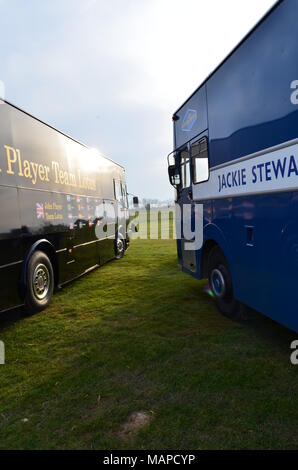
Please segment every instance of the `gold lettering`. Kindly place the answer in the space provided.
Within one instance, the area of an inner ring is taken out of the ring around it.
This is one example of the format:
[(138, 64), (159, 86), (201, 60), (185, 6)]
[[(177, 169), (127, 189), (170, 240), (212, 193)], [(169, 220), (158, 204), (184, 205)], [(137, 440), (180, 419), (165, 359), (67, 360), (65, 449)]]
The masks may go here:
[(84, 189), (96, 191), (96, 182), (95, 180), (85, 176), (86, 177), (82, 177), (81, 174), (80, 170), (78, 170), (78, 176), (79, 188)]
[(70, 173), (69, 175), (70, 183), (71, 186), (76, 186), (76, 178), (74, 174)]
[(51, 162), (51, 167), (28, 160), (22, 160), (21, 151), (10, 146), (4, 145), (6, 151), (7, 165), (7, 173), (14, 176), (17, 170), (18, 176), (26, 178), (31, 180), (32, 185), (36, 185), (38, 181), (45, 182), (43, 181), (50, 182), (51, 170), (54, 175), (54, 182), (57, 184), (82, 188), (80, 189), (96, 190), (96, 183), (95, 179), (82, 175), (80, 169), (75, 173), (71, 173), (65, 170), (58, 162), (54, 161)]
[(55, 175), (55, 183), (63, 185), (73, 186), (75, 187), (77, 186), (76, 182), (76, 178), (74, 174), (68, 172), (61, 168), (58, 162), (52, 161), (52, 167), (54, 171)]
[(18, 149), (16, 149), (17, 156), (18, 160), (19, 174), (18, 172), (19, 176), (23, 176), (22, 167), (21, 161), (21, 157), (20, 150)]
[(7, 162), (8, 167), (7, 174), (15, 175), (13, 174), (15, 174), (12, 168), (12, 164), (17, 162), (17, 155), (15, 149), (12, 147), (4, 145), (5, 150), (6, 148)]
[(43, 165), (39, 165), (38, 171), (38, 175), (40, 180), (43, 181), (45, 180), (45, 167)]
[(49, 178), (50, 167), (46, 166), (44, 167), (45, 173), (45, 181), (49, 182), (50, 181)]
[(31, 171), (30, 164), (28, 160), (24, 160), (23, 165), (24, 173), (24, 177), (27, 178), (31, 179), (32, 177)]
[(53, 209), (57, 211), (63, 210), (62, 209), (62, 205), (60, 204), (58, 204), (54, 202), (53, 205)]
[(31, 162), (31, 166), (33, 174), (32, 179), (32, 184), (35, 185), (37, 180), (37, 176), (38, 164), (33, 162)]
[(58, 184), (59, 184), (59, 166), (58, 162), (52, 161), (52, 167), (54, 171), (55, 175), (55, 183)]

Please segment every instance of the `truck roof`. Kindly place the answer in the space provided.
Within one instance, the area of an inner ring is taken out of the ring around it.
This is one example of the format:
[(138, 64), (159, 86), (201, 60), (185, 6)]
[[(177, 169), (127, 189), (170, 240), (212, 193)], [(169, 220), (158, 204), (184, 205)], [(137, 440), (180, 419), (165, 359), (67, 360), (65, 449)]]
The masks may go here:
[(237, 46), (232, 49), (232, 50), (225, 58), (207, 77), (183, 103), (175, 112), (174, 114), (178, 113), (183, 106), (196, 94), (198, 90), (204, 86), (208, 81), (217, 71), (234, 53), (253, 33), (266, 19), (284, 0), (278, 0), (273, 5), (268, 11), (257, 23), (244, 37), (238, 44)]
[[(2, 102), (4, 102), (10, 106), (27, 115), (37, 121), (45, 125), (55, 131), (77, 143), (82, 146), (86, 148), (90, 148), (89, 146), (82, 142), (72, 137), (40, 119), (10, 102), (4, 99), (1, 99)], [(118, 166), (122, 168), (125, 172), (125, 168), (121, 165), (105, 155), (104, 156), (101, 152), (100, 154), (101, 156), (106, 159)]]

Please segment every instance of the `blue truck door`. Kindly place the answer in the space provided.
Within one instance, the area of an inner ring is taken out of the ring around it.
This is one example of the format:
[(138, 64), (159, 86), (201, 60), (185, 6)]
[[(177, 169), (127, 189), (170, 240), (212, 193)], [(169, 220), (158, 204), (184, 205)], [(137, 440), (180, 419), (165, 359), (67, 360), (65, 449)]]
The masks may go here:
[(190, 143), (198, 139), (200, 135), (203, 135), (208, 128), (207, 109), (206, 88), (204, 85), (197, 93), (193, 95), (189, 101), (174, 115), (174, 143), (175, 149), (179, 149), (176, 153), (176, 161), (181, 169), (181, 184), (177, 187), (178, 194), (177, 200), (180, 207), (181, 215), (181, 240), (177, 241), (179, 262), (185, 270), (192, 272), (197, 272), (196, 251), (185, 249), (185, 243), (193, 240), (193, 236), (189, 236), (190, 232), (194, 232), (194, 216), (195, 204), (192, 193), (193, 189), (192, 158), (190, 152), (191, 147)]
[(192, 232), (194, 232), (193, 222), (194, 204), (192, 197), (192, 181), (191, 162), (191, 158), (188, 146), (185, 146), (178, 154), (178, 161), (180, 162), (181, 182), (177, 189), (178, 191), (178, 199), (180, 210), (180, 222), (181, 238), (178, 244), (180, 243), (180, 249), (181, 257), (180, 261), (184, 269), (194, 272), (196, 271), (196, 254), (194, 250), (187, 250), (185, 247), (186, 243), (193, 240)]

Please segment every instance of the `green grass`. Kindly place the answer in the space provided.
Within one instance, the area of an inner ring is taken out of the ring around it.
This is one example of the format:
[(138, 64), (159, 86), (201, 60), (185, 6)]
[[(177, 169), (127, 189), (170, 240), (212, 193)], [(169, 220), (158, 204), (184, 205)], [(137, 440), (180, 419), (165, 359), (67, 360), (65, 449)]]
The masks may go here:
[[(290, 343), (296, 335), (261, 316), (245, 325), (229, 321), (218, 313), (212, 301), (203, 291), (204, 284), (180, 272), (177, 266), (175, 241), (134, 241), (124, 260), (113, 262), (73, 283), (55, 295), (50, 308), (40, 314), (26, 318), (13, 314), (2, 319), (0, 326), (0, 338), (6, 344), (6, 366), (0, 366), (0, 448), (19, 449), (104, 449), (113, 448), (206, 449), (297, 448), (298, 396), (298, 369), (290, 364)], [(144, 411), (153, 415), (150, 424), (136, 434), (131, 442), (123, 441), (120, 432), (122, 425), (134, 411)]]

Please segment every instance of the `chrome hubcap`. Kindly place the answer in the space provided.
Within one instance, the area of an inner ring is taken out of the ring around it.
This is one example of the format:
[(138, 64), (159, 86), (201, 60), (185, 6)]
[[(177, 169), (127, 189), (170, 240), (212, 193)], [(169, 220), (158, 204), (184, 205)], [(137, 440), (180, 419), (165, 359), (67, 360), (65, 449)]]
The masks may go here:
[(35, 269), (34, 271), (33, 278), (33, 286), (34, 294), (38, 300), (43, 300), (47, 295), (49, 290), (50, 284), (50, 277), (48, 269), (44, 264), (38, 264)]
[(117, 250), (118, 254), (122, 254), (124, 250), (124, 244), (122, 239), (118, 238), (117, 243)]
[(219, 269), (214, 269), (211, 274), (211, 285), (213, 293), (219, 298), (223, 298), (225, 296), (226, 292), (226, 285), (224, 277), (222, 273)]

